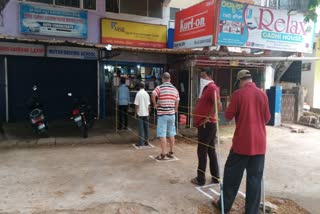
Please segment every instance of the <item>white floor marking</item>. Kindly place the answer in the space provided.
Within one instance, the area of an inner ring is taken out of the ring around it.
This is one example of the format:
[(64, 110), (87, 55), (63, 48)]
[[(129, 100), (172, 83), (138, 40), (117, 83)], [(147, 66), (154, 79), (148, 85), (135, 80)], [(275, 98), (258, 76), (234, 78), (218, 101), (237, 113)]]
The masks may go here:
[(208, 194), (201, 189), (201, 187), (196, 187), (196, 189), (206, 196), (211, 199), (213, 199), (213, 197)]
[(178, 158), (174, 156), (174, 158), (170, 159), (166, 157), (165, 160), (157, 160), (156, 157), (158, 156), (148, 156), (158, 162), (167, 162), (178, 161), (179, 159)]
[(211, 187), (209, 190), (218, 196), (220, 196), (220, 193), (219, 193), (213, 189)]
[(239, 194), (245, 198), (246, 198), (246, 194), (240, 191), (238, 191)]
[[(218, 185), (216, 184), (211, 184), (209, 185), (199, 187), (195, 187), (196, 189), (207, 197), (211, 199), (216, 195), (219, 196), (220, 196), (220, 193), (217, 191), (209, 187), (216, 186)], [(240, 191), (238, 191), (238, 194), (244, 198), (246, 198), (246, 194)], [(206, 189), (213, 193), (214, 194), (214, 195), (212, 195), (211, 195), (205, 191), (203, 190)]]
[(154, 148), (154, 145), (153, 145), (149, 143), (149, 145), (147, 146), (141, 146), (139, 147), (134, 144), (132, 144), (133, 146), (134, 147), (139, 150), (150, 149)]
[(215, 184), (210, 184), (203, 186), (199, 187), (201, 188), (205, 188), (215, 186), (219, 186), (219, 184), (217, 183), (213, 183)]

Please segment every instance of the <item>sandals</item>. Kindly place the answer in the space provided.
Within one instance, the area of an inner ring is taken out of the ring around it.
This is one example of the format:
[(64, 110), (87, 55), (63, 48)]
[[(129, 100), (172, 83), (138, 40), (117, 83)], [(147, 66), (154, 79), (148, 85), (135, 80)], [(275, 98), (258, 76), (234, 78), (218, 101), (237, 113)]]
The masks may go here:
[(174, 155), (174, 153), (172, 152), (170, 152), (166, 154), (166, 158), (167, 157), (171, 159), (175, 158)]
[(162, 154), (159, 155), (154, 159), (159, 160), (165, 160), (166, 155)]
[(196, 185), (199, 186), (203, 186), (206, 184), (204, 183), (199, 183), (197, 177), (196, 177), (192, 179), (191, 178), (191, 183)]
[(159, 160), (166, 160), (166, 157), (170, 159), (176, 158), (174, 157), (174, 153), (172, 152), (170, 152), (164, 155), (165, 154), (162, 154), (159, 155), (154, 159)]

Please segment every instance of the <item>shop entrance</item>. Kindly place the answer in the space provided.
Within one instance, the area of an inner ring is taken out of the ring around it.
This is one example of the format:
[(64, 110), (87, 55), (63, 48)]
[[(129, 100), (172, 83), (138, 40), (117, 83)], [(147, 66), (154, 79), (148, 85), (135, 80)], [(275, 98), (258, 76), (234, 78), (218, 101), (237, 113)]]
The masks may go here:
[(161, 84), (161, 77), (164, 71), (164, 65), (160, 64), (146, 64), (142, 63), (122, 62), (108, 62), (103, 64), (104, 72), (104, 84), (103, 86), (104, 94), (102, 98), (102, 116), (107, 117), (114, 116), (116, 112), (116, 105), (117, 87), (119, 86), (120, 78), (123, 77), (126, 79), (126, 84), (130, 91), (130, 98), (129, 113), (134, 113), (134, 101), (136, 94), (139, 90), (139, 86), (138, 86), (141, 81), (145, 82), (146, 86), (146, 90), (150, 95), (155, 87)]
[(72, 92), (74, 96), (82, 96), (87, 99), (89, 104), (96, 110), (97, 108), (97, 65), (96, 61), (53, 58), (8, 56), (8, 63), (9, 108), (9, 117), (10, 121), (17, 121), (26, 120), (28, 117), (26, 103), (32, 94), (32, 89), (33, 85), (37, 85), (40, 99), (43, 105), (49, 120), (60, 119), (66, 119), (70, 114), (72, 101), (67, 95), (68, 92)]

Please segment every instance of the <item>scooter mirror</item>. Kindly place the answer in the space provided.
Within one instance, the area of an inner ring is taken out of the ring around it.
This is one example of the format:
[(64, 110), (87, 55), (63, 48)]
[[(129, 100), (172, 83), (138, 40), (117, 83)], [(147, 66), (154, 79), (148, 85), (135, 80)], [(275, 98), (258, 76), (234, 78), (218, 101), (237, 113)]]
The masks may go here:
[(71, 97), (72, 95), (72, 93), (68, 93), (68, 96)]
[(37, 90), (37, 86), (35, 84), (33, 87), (33, 91), (36, 91)]

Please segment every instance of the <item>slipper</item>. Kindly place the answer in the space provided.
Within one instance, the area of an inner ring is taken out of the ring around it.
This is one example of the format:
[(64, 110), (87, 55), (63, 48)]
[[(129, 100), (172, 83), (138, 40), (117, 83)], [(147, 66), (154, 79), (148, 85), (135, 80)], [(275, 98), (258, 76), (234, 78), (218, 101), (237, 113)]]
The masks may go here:
[(158, 160), (162, 161), (160, 160), (165, 160), (165, 157), (167, 157), (163, 154), (158, 155), (155, 159)]
[(197, 177), (196, 177), (192, 179), (191, 178), (191, 183), (196, 185), (199, 186), (204, 186), (205, 184), (204, 182), (203, 184), (198, 182)]
[(166, 154), (167, 157), (171, 159), (175, 158), (174, 157), (174, 153), (172, 152), (170, 152)]

